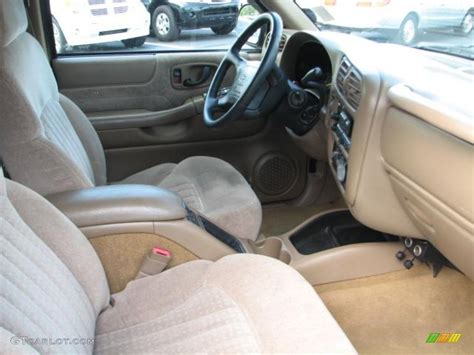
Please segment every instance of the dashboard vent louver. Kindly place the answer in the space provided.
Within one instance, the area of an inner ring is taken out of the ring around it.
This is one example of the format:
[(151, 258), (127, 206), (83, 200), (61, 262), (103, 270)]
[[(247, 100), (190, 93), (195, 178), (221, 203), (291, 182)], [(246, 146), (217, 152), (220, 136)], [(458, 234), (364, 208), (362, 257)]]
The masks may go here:
[(341, 95), (345, 98), (347, 102), (354, 110), (358, 109), (361, 100), (362, 90), (362, 77), (358, 71), (351, 63), (347, 58), (348, 57), (343, 57), (336, 79), (336, 85)]
[[(283, 51), (284, 47), (285, 47), (287, 40), (287, 36), (286, 34), (282, 34), (282, 37), (279, 46), (279, 52)], [(264, 48), (268, 48), (269, 43), (271, 34), (271, 32), (269, 32), (266, 37), (265, 40), (264, 44)]]

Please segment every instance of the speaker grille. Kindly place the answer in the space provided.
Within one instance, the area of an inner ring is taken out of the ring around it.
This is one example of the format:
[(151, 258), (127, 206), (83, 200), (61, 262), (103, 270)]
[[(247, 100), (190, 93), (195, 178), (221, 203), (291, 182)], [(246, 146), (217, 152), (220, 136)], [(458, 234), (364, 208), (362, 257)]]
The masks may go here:
[(267, 154), (260, 159), (257, 163), (254, 176), (256, 184), (260, 190), (266, 194), (273, 195), (281, 194), (289, 190), (293, 185), (297, 176), (296, 168), (294, 162), (289, 158), (281, 154)]

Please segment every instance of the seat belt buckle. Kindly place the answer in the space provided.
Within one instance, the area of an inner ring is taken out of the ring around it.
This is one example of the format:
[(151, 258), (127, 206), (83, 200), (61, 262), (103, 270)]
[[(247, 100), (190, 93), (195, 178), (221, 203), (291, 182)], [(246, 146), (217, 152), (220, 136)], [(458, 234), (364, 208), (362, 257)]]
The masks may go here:
[(164, 270), (172, 259), (172, 253), (168, 250), (164, 248), (156, 246), (152, 248), (147, 254), (137, 275), (136, 278), (137, 279), (158, 274)]

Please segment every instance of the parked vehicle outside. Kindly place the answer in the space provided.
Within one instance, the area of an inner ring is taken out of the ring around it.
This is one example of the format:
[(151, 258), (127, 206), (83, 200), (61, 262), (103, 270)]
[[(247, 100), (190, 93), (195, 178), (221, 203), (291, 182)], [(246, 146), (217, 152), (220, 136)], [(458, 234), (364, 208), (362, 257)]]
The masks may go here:
[(214, 33), (218, 35), (226, 35), (233, 31), (237, 25), (239, 10), (240, 0), (195, 0), (191, 1), (179, 0), (141, 0), (151, 15), (151, 28), (156, 37), (162, 41), (175, 41), (179, 36), (183, 29), (211, 28)]
[(452, 30), (464, 35), (468, 35), (472, 32), (474, 11), (474, 0), (338, 0), (297, 0), (299, 7), (310, 7), (315, 13), (320, 26), (347, 31), (369, 31), (373, 32), (378, 31), (383, 34), (388, 34), (404, 45), (411, 45), (417, 42), (424, 31), (441, 30)]
[(102, 43), (116, 41), (122, 41), (125, 46), (129, 48), (139, 47), (144, 44), (149, 33), (150, 23), (150, 15), (140, 0), (51, 0), (50, 5), (52, 17), (54, 38), (57, 51), (62, 53), (69, 47)]

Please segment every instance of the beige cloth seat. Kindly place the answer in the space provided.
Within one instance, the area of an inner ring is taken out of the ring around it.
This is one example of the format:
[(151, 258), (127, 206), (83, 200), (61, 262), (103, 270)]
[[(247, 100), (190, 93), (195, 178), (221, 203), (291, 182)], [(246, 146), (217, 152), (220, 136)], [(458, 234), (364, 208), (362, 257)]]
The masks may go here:
[(125, 184), (145, 184), (158, 186), (175, 192), (183, 198), (188, 206), (198, 211), (230, 233), (241, 238), (255, 240), (258, 235), (262, 219), (262, 215), (260, 202), (241, 174), (226, 162), (215, 158), (207, 157), (191, 157), (177, 164), (162, 164), (130, 176), (121, 182)]
[(0, 243), (2, 250), (0, 261), (0, 347), (4, 353), (134, 353), (317, 353), (355, 353), (354, 348), (309, 284), (293, 269), (279, 261), (258, 255), (240, 254), (226, 257), (216, 262), (194, 261), (169, 270), (161, 274), (133, 281), (122, 291), (111, 296), (102, 265), (91, 245), (80, 231), (52, 205), (36, 193), (18, 184), (4, 179), (0, 170)]
[[(105, 157), (98, 135), (85, 115), (71, 100), (60, 94), (50, 66), (42, 49), (35, 39), (26, 32), (27, 20), (23, 2), (19, 0), (1, 0), (0, 5), (0, 113), (0, 153), (13, 179), (44, 195), (70, 190), (107, 184)], [(262, 215), (260, 202), (242, 175), (230, 165), (218, 159), (207, 157), (192, 157), (178, 164), (162, 164), (125, 179), (122, 183), (152, 184), (172, 190), (181, 195), (186, 203), (228, 232), (238, 237), (256, 240), (260, 228)]]

